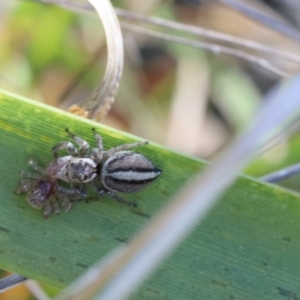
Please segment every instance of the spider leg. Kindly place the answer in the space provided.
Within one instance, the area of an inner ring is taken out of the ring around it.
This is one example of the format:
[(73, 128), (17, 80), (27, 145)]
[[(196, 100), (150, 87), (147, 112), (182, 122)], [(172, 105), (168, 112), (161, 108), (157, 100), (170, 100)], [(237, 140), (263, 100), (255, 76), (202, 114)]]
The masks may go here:
[(79, 147), (79, 151), (80, 155), (86, 155), (88, 152), (90, 147), (88, 143), (89, 142), (87, 142), (78, 136), (77, 136), (71, 132), (67, 129), (66, 130), (66, 131), (68, 134), (74, 141)]
[(71, 155), (75, 155), (77, 154), (77, 150), (76, 148), (71, 142), (65, 141), (66, 142), (62, 142), (56, 145), (52, 148), (52, 152), (55, 158), (58, 156), (57, 151), (65, 149)]
[(20, 171), (20, 173), (19, 174), (24, 177), (30, 179), (41, 179), (41, 175), (39, 174), (28, 172), (24, 171)]
[(87, 196), (87, 190), (85, 194), (80, 193), (80, 191), (76, 189), (70, 189), (63, 187), (59, 186), (58, 185), (57, 190), (59, 194), (59, 198), (60, 197), (68, 198), (74, 202), (77, 202), (81, 200)]
[(51, 205), (50, 201), (46, 201), (48, 202), (45, 202), (44, 208), (44, 212), (43, 214), (44, 218), (48, 218), (52, 211)]
[(112, 148), (105, 152), (105, 156), (109, 157), (116, 153), (117, 152), (129, 149), (136, 147), (139, 147), (145, 145), (149, 143), (148, 141), (143, 141), (145, 142), (139, 142), (127, 144), (122, 145)]
[[(98, 192), (103, 188), (99, 188), (97, 183), (95, 182), (96, 180), (92, 181), (91, 180), (90, 184), (93, 190), (99, 195)], [(96, 197), (85, 197), (85, 203), (90, 203), (88, 202), (99, 200), (94, 198)]]
[(69, 212), (72, 207), (72, 204), (70, 200), (69, 201), (70, 195), (62, 194), (60, 194), (58, 198), (61, 204), (65, 211), (65, 212)]
[(92, 149), (91, 154), (91, 159), (92, 157), (94, 161), (98, 163), (102, 160), (103, 154), (103, 143), (102, 138), (95, 130), (95, 128), (92, 128), (92, 129), (94, 136), (95, 139), (97, 143), (97, 148)]
[(91, 151), (90, 156), (96, 163), (100, 163), (103, 157), (103, 151), (99, 151), (99, 149), (97, 148), (93, 148)]
[(95, 180), (91, 182), (90, 183), (92, 188), (99, 196), (103, 195), (105, 190), (100, 181), (96, 179), (97, 180)]
[(32, 167), (32, 169), (33, 169), (38, 172), (42, 174), (46, 174), (46, 172), (45, 168), (43, 168), (39, 166), (37, 161), (34, 157), (30, 156), (28, 161), (28, 165)]
[(103, 195), (101, 194), (106, 194), (117, 201), (123, 204), (133, 207), (137, 207), (137, 204), (134, 202), (128, 201), (123, 198), (120, 197), (113, 192), (107, 190), (103, 190), (98, 192), (100, 193), (98, 194)]
[(87, 185), (78, 183), (72, 183), (71, 185), (74, 190), (74, 192), (78, 194), (83, 198), (87, 197), (88, 192)]
[(52, 197), (50, 200), (51, 203), (54, 210), (55, 215), (56, 214), (60, 214), (60, 211), (59, 204), (56, 198)]
[(28, 192), (29, 190), (32, 186), (32, 181), (28, 179), (22, 179), (21, 181), (20, 179), (17, 189), (13, 192), (16, 194), (20, 194)]

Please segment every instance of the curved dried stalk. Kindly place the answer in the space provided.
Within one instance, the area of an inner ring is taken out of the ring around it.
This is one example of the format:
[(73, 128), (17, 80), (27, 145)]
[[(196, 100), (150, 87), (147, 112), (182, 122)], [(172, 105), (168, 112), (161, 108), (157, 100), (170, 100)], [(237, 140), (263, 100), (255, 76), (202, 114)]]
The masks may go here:
[(217, 201), (217, 196), (234, 181), (238, 171), (252, 158), (265, 141), (269, 139), (276, 131), (280, 131), (280, 125), (292, 117), (296, 118), (300, 112), (300, 108), (298, 96), (300, 88), (300, 74), (287, 85), (283, 85), (265, 101), (260, 112), (256, 117), (246, 133), (234, 142), (223, 157), (204, 172), (202, 176), (198, 177), (177, 195), (175, 199), (156, 216), (145, 229), (136, 236), (128, 245), (118, 249), (114, 253), (100, 261), (97, 265), (93, 267), (70, 287), (68, 296), (58, 298), (76, 300), (89, 299), (94, 296), (97, 290), (103, 289), (96, 299), (100, 300), (116, 299), (126, 299), (129, 295), (179, 243), (199, 221), (203, 219), (207, 213)]
[(96, 0), (87, 0), (93, 5), (102, 21), (105, 32), (107, 43), (108, 60), (105, 74), (103, 79), (98, 87), (94, 91), (90, 97), (78, 104), (74, 105), (69, 108), (69, 111), (75, 114), (99, 121), (107, 114), (113, 102), (118, 90), (123, 68), (123, 41), (120, 26), (114, 10), (109, 0), (104, 0), (100, 1)]
[(292, 74), (285, 72), (278, 68), (274, 66), (267, 60), (263, 58), (235, 49), (219, 45), (200, 41), (196, 41), (181, 37), (175, 36), (165, 33), (158, 32), (150, 29), (145, 28), (135, 25), (123, 22), (121, 22), (121, 27), (128, 30), (158, 38), (163, 39), (167, 41), (174, 42), (190, 46), (197, 48), (204, 49), (215, 54), (225, 54), (237, 57), (243, 59), (259, 66), (263, 68), (280, 77), (288, 77)]

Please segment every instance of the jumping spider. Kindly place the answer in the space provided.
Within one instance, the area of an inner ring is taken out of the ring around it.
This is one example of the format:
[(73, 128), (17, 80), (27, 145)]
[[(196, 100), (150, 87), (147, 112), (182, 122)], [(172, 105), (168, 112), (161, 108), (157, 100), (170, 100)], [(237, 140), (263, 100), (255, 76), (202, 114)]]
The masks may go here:
[(51, 214), (54, 209), (54, 214), (59, 214), (60, 210), (59, 206), (60, 204), (67, 213), (72, 207), (71, 201), (78, 201), (82, 199), (82, 195), (76, 190), (68, 189), (59, 185), (58, 184), (57, 179), (51, 177), (47, 174), (46, 170), (38, 165), (36, 160), (31, 156), (27, 164), (39, 173), (34, 173), (22, 171), (21, 170), (20, 175), (26, 178), (20, 181), (18, 187), (15, 191), (16, 194), (20, 194), (27, 193), (26, 199), (31, 206), (37, 209), (44, 209), (43, 217), (47, 218)]
[[(86, 141), (72, 133), (67, 128), (66, 130), (69, 135), (78, 146), (78, 150), (71, 142), (66, 141), (60, 143), (53, 147), (52, 152), (56, 158), (48, 164), (46, 171), (50, 177), (58, 179), (71, 183), (73, 188), (77, 189), (84, 198), (87, 194), (87, 189), (86, 184), (91, 183), (93, 187), (100, 196), (106, 194), (118, 201), (131, 206), (136, 206), (136, 204), (125, 200), (117, 195), (116, 192), (125, 193), (130, 193), (139, 191), (146, 187), (160, 175), (162, 171), (154, 166), (151, 161), (141, 154), (126, 150), (148, 144), (148, 141), (121, 145), (110, 149), (107, 151), (103, 151), (103, 144), (101, 136), (92, 129), (98, 147), (90, 150), (90, 146)], [(67, 156), (57, 157), (57, 152), (64, 149), (70, 154)]]

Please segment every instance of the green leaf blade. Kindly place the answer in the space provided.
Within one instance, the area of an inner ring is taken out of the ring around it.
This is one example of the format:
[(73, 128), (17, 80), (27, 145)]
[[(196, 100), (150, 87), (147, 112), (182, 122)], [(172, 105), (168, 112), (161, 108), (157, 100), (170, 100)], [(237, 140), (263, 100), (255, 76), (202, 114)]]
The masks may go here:
[[(59, 216), (51, 215), (48, 220), (44, 220), (41, 211), (35, 210), (27, 204), (24, 195), (15, 195), (14, 191), (20, 178), (18, 174), (20, 170), (30, 170), (26, 163), (29, 155), (36, 155), (43, 166), (52, 159), (51, 147), (61, 141), (68, 139), (64, 129), (68, 127), (93, 145), (95, 144), (90, 128), (95, 127), (103, 137), (106, 148), (133, 141), (134, 137), (50, 107), (0, 91), (0, 167), (2, 176), (0, 182), (0, 267), (60, 288), (65, 287), (95, 262), (116, 247), (123, 245), (156, 213), (183, 184), (203, 167), (203, 162), (170, 151), (154, 144), (136, 149), (153, 161), (155, 165), (163, 170), (163, 174), (150, 186), (140, 193), (123, 195), (127, 199), (137, 201), (140, 209), (136, 211), (107, 198), (87, 204), (82, 202), (75, 205), (69, 213), (62, 212)], [(248, 177), (240, 177), (208, 216), (148, 281), (139, 290), (131, 299), (284, 299), (293, 295), (294, 299), (300, 296), (299, 276), (300, 272), (299, 252), (300, 246), (300, 205), (299, 196), (274, 186), (266, 185)]]

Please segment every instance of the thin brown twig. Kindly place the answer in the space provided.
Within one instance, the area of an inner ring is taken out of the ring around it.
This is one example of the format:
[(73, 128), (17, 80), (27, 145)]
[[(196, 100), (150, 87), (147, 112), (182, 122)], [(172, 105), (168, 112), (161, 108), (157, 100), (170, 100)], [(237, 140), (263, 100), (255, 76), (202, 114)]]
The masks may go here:
[(289, 77), (291, 74), (283, 71), (271, 65), (271, 63), (265, 59), (256, 56), (239, 50), (219, 45), (215, 44), (197, 41), (191, 40), (186, 38), (175, 36), (165, 33), (158, 32), (150, 29), (145, 28), (125, 22), (121, 22), (121, 27), (127, 30), (154, 37), (166, 40), (166, 41), (179, 43), (197, 48), (204, 49), (215, 54), (225, 54), (233, 56), (246, 60), (263, 68), (278, 76), (283, 77)]

